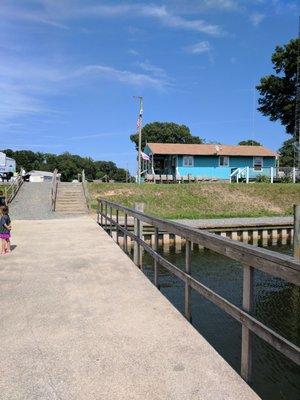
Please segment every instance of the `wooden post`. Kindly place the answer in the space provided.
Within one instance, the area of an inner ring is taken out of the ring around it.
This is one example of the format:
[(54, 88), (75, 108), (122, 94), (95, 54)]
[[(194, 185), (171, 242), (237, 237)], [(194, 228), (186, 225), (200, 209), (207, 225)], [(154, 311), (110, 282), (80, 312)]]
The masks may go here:
[[(125, 252), (127, 253), (128, 251), (128, 242), (126, 233), (124, 233), (123, 246)], [(128, 228), (128, 217), (126, 213), (125, 212), (124, 227), (126, 231)]]
[(112, 206), (110, 206), (110, 235), (112, 238)]
[[(241, 361), (241, 376), (247, 383), (251, 383), (252, 373), (252, 339), (251, 332), (246, 326), (242, 325), (242, 338)], [(244, 264), (243, 271), (243, 308), (246, 312), (250, 312), (252, 308), (253, 302), (253, 267)]]
[(119, 221), (119, 210), (116, 210), (116, 241), (118, 245), (119, 243), (119, 231), (118, 227)]
[(103, 225), (103, 204), (101, 200), (101, 203), (100, 210), (101, 214), (100, 218), (101, 224), (102, 227)]
[(249, 183), (250, 173), (250, 169), (248, 166), (246, 169), (246, 183), (248, 184)]
[[(159, 229), (157, 228), (155, 228), (154, 240), (154, 244), (153, 249), (154, 247), (155, 252), (158, 252), (159, 242), (158, 243), (159, 237)], [(158, 286), (158, 263), (155, 259), (154, 261), (154, 284), (157, 288)]]
[(299, 261), (300, 261), (300, 205), (294, 205), (294, 231), (293, 240), (294, 254), (294, 258)]
[(293, 167), (293, 171), (292, 175), (293, 183), (296, 183), (296, 169), (297, 168)]
[(107, 222), (108, 208), (106, 201), (105, 203), (105, 229), (107, 232), (107, 224), (108, 226)]
[[(185, 282), (185, 316), (188, 321), (192, 320), (191, 319), (191, 288), (189, 282)], [(191, 242), (190, 240), (186, 240), (186, 244), (185, 265), (185, 271), (189, 276), (191, 273)]]
[[(141, 247), (135, 240), (134, 245), (134, 262), (140, 269), (142, 265), (141, 259), (142, 257)], [(134, 234), (140, 239), (142, 239), (142, 233), (143, 227), (141, 222), (138, 218), (134, 218)], [(144, 204), (142, 203), (135, 203), (135, 210), (141, 212), (145, 211), (144, 210)]]
[(97, 211), (97, 222), (99, 225), (100, 219), (100, 214), (99, 216), (100, 212), (100, 208), (102, 204), (99, 200), (98, 202)]

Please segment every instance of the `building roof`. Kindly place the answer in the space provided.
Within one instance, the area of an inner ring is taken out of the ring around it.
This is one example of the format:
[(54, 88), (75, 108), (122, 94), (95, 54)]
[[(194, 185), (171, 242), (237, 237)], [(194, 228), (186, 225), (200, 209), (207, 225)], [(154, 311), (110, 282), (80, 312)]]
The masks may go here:
[(206, 144), (194, 144), (152, 143), (147, 143), (147, 147), (148, 146), (153, 154), (172, 155), (200, 155), (209, 156), (213, 155), (230, 156), (257, 156), (276, 157), (277, 153), (266, 148), (262, 146), (252, 146), (228, 145)]
[(41, 171), (33, 170), (28, 173), (32, 176), (33, 176), (52, 177), (54, 173), (46, 171)]

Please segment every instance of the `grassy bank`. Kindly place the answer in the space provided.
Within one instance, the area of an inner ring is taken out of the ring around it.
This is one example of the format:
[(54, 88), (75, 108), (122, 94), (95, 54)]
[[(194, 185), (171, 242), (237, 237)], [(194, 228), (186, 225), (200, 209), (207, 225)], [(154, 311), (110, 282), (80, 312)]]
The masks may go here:
[(300, 203), (300, 184), (270, 184), (266, 183), (246, 184), (211, 183), (172, 185), (156, 185), (144, 184), (139, 186), (135, 184), (123, 184), (119, 183), (111, 184), (89, 184), (92, 201), (92, 207), (96, 209), (97, 198), (101, 197), (131, 207), (137, 202), (143, 202), (145, 206), (145, 212), (160, 217), (172, 219), (181, 218), (186, 218), (190, 219), (201, 218), (244, 217), (272, 216), (281, 215), (291, 215), (293, 203)]

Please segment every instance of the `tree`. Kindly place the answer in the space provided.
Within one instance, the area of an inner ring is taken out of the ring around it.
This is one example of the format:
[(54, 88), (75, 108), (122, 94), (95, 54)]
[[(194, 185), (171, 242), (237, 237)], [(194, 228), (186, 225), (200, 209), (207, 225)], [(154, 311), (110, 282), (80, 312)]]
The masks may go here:
[(126, 175), (130, 179), (129, 173), (125, 170), (121, 168), (118, 168), (116, 164), (110, 161), (95, 161), (88, 157), (81, 157), (78, 155), (74, 155), (67, 152), (59, 155), (48, 153), (35, 153), (27, 150), (15, 151), (8, 149), (3, 151), (7, 156), (16, 160), (17, 170), (20, 170), (21, 167), (25, 168), (27, 172), (32, 170), (53, 171), (56, 167), (61, 174), (61, 179), (64, 181), (70, 181), (77, 178), (84, 168), (86, 177), (89, 180), (99, 179), (106, 176), (110, 179), (123, 182), (126, 182)]
[(282, 166), (292, 166), (294, 161), (294, 140), (293, 138), (285, 141), (284, 142), (282, 146), (278, 151), (280, 155), (279, 160), (279, 165)]
[(243, 146), (262, 146), (260, 145), (262, 144), (257, 141), (249, 139), (250, 140), (245, 140), (238, 143), (238, 145)]
[(298, 39), (293, 39), (290, 42), (283, 46), (277, 46), (272, 56), (272, 61), (276, 74), (269, 75), (262, 78), (261, 77), (260, 84), (256, 87), (261, 96), (258, 101), (259, 105), (258, 109), (263, 115), (268, 116), (271, 121), (280, 121), (282, 125), (284, 125), (288, 134), (294, 134), (296, 95), (296, 79), (297, 65), (298, 47), (300, 44)]
[[(203, 143), (202, 139), (198, 137), (191, 134), (190, 130), (187, 126), (183, 125), (179, 125), (175, 123), (163, 122), (153, 122), (145, 125), (142, 129), (142, 148), (145, 148), (146, 142), (167, 143), (192, 143), (199, 144)], [(136, 150), (138, 150), (138, 143), (139, 137), (138, 133), (130, 136), (131, 141), (135, 143), (136, 147)]]

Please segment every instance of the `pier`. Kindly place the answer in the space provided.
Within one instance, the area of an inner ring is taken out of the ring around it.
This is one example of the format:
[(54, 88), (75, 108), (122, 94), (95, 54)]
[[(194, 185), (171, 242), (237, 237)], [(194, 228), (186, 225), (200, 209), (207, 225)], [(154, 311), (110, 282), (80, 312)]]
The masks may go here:
[(14, 222), (14, 249), (11, 255), (0, 258), (1, 295), (0, 299), (1, 321), (0, 337), (2, 348), (0, 359), (1, 376), (0, 381), (1, 398), (5, 400), (18, 399), (121, 399), (208, 399), (255, 400), (259, 398), (244, 381), (150, 282), (121, 249), (89, 216), (80, 215), (76, 217), (29, 221), (18, 220)]

